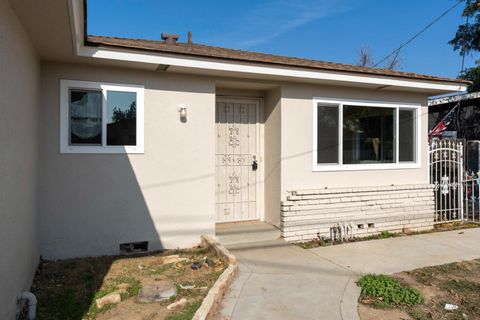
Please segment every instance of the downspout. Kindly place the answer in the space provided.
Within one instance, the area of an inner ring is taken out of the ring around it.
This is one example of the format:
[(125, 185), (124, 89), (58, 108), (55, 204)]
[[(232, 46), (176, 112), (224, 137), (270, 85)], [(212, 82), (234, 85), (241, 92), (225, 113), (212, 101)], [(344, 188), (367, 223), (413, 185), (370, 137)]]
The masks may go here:
[(34, 294), (30, 292), (26, 291), (24, 291), (17, 296), (17, 299), (20, 303), (20, 301), (25, 300), (27, 301), (28, 312), (27, 317), (28, 320), (35, 320), (36, 318), (36, 310), (37, 300)]

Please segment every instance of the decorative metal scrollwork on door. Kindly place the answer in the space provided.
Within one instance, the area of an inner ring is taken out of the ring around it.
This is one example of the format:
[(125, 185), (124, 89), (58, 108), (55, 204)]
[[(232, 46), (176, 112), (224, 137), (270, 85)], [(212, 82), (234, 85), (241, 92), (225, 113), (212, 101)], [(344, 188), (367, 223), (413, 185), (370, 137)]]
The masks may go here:
[(247, 157), (249, 156), (245, 155), (241, 154), (242, 155), (237, 155), (237, 159), (236, 160), (238, 161), (236, 161), (238, 165), (245, 165), (247, 162)]
[(216, 211), (217, 221), (235, 221), (255, 219), (257, 215), (257, 181), (259, 172), (255, 172), (255, 155), (257, 155), (258, 133), (258, 103), (239, 100), (232, 101), (221, 98), (217, 101), (216, 118), (216, 137)]
[(233, 161), (233, 156), (231, 155), (225, 154), (224, 156), (223, 154), (222, 160), (222, 164), (227, 165), (231, 165)]
[(240, 179), (238, 175), (234, 172), (233, 174), (229, 176), (229, 194), (234, 195), (239, 194), (240, 189), (239, 185), (240, 183)]
[(229, 208), (225, 208), (224, 211), (224, 215), (226, 216), (230, 215), (230, 209)]
[(240, 131), (239, 127), (234, 125), (230, 125), (228, 128), (229, 132), (229, 145), (233, 147), (236, 147), (240, 145), (239, 135)]

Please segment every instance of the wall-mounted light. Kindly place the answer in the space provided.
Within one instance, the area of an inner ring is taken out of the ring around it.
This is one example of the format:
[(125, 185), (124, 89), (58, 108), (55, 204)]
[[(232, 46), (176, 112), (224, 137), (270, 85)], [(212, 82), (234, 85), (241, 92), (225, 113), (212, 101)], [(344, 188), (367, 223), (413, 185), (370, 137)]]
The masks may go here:
[(187, 107), (185, 105), (181, 105), (178, 107), (179, 115), (180, 113), (180, 118), (181, 122), (186, 122), (187, 118)]

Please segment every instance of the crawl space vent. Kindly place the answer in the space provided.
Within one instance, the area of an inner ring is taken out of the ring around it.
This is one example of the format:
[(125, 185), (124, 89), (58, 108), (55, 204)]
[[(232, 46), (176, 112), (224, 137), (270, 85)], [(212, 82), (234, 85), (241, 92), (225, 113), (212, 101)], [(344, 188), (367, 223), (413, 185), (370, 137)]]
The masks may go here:
[(120, 254), (130, 254), (146, 252), (148, 251), (148, 241), (144, 241), (140, 242), (137, 242), (123, 243), (119, 245), (120, 250)]

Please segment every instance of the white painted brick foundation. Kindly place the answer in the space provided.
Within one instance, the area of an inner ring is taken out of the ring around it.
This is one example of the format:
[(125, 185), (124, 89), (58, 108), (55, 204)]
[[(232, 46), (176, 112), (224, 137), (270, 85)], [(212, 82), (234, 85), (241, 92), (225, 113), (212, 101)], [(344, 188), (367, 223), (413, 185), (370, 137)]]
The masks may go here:
[(428, 184), (420, 185), (404, 185), (371, 187), (290, 191), (287, 195), (287, 201), (281, 202), (281, 224), (282, 236), (288, 241), (304, 241), (314, 239), (320, 236), (330, 237), (330, 229), (340, 223), (353, 224), (353, 236), (360, 237), (378, 233), (384, 231), (401, 232), (405, 229), (413, 231), (420, 231), (432, 229), (434, 221), (434, 199), (433, 186)]

